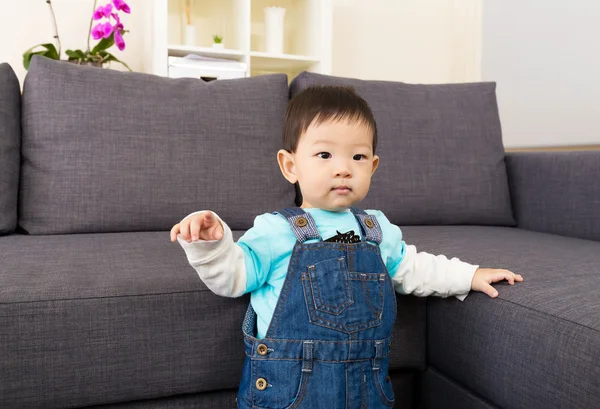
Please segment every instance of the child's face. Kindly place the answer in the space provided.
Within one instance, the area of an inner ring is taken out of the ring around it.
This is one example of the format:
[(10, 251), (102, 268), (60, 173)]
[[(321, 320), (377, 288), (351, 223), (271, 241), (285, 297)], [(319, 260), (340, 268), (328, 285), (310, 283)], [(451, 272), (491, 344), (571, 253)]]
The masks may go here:
[(299, 183), (303, 199), (302, 208), (314, 207), (334, 211), (346, 209), (361, 201), (368, 193), (371, 177), (378, 165), (379, 159), (373, 152), (373, 132), (362, 122), (343, 119), (309, 126), (306, 132), (300, 137), (296, 152), (292, 154), (282, 149), (278, 154), (278, 159), (282, 172), (288, 181)]

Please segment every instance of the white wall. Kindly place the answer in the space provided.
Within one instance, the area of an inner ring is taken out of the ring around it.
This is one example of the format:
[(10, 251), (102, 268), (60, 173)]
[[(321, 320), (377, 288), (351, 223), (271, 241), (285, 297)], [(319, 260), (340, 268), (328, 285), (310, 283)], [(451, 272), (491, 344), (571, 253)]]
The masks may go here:
[(593, 0), (560, 1), (556, 0), (488, 0), (483, 3), (482, 60), (482, 79), (497, 81), (497, 92), (505, 145), (509, 147), (531, 147), (600, 144), (600, 2)]
[[(334, 9), (333, 58), (333, 74), (358, 78), (430, 83), (441, 82), (473, 81), (479, 79), (480, 0), (333, 0)], [(9, 62), (22, 82), (26, 72), (22, 65), (22, 53), (29, 47), (39, 43), (52, 41), (52, 27), (48, 8), (44, 0), (0, 0), (4, 7), (0, 29), (0, 38), (12, 40), (2, 42), (0, 46), (0, 61)], [(64, 48), (85, 48), (93, 0), (52, 0)], [(128, 0), (133, 13), (125, 19), (125, 26), (132, 31), (126, 35), (127, 49), (123, 52), (114, 49), (117, 56), (129, 64), (134, 71), (145, 71), (142, 52), (147, 21), (144, 17), (143, 7), (148, 7), (143, 0)]]

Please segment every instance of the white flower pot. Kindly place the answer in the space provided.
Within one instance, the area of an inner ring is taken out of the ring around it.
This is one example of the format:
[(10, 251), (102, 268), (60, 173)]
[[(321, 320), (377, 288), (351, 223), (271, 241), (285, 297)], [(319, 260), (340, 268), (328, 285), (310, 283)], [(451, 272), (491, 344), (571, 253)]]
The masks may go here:
[(283, 54), (284, 50), (284, 20), (286, 9), (282, 7), (267, 7), (264, 9), (265, 17), (265, 49), (267, 53), (276, 54)]
[(224, 49), (224, 44), (222, 43), (213, 43), (212, 46), (215, 49)]

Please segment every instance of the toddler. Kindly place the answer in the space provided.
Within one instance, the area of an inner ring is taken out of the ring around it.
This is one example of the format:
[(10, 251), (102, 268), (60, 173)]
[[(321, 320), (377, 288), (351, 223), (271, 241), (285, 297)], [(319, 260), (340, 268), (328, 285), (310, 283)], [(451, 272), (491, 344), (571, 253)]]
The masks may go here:
[(230, 229), (218, 215), (208, 210), (192, 213), (171, 229), (171, 240), (181, 244), (191, 265), (209, 289), (220, 296), (237, 297), (250, 292), (251, 300), (243, 325), (246, 359), (237, 400), (239, 409), (266, 408), (386, 408), (394, 405), (393, 389), (387, 373), (392, 330), (396, 315), (395, 292), (420, 296), (455, 296), (463, 301), (470, 290), (481, 291), (494, 298), (498, 295), (491, 283), (506, 279), (511, 285), (524, 278), (507, 270), (480, 268), (453, 258), (421, 252), (404, 242), (401, 230), (390, 222), (380, 210), (359, 210), (356, 206), (368, 193), (371, 178), (378, 166), (376, 123), (368, 104), (349, 87), (320, 86), (308, 88), (290, 101), (285, 118), (283, 149), (278, 152), (277, 158), (282, 174), (289, 182), (298, 186), (302, 196), (301, 207), (284, 209), (256, 217), (254, 224), (235, 244)]

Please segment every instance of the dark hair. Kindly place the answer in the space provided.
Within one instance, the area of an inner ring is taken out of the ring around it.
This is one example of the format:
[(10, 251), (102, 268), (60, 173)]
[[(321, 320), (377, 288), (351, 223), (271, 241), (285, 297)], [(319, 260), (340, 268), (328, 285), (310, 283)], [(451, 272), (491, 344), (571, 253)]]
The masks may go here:
[(283, 137), (283, 149), (292, 153), (296, 151), (299, 139), (311, 124), (321, 124), (328, 121), (347, 119), (362, 122), (373, 131), (373, 154), (377, 144), (377, 129), (373, 114), (367, 102), (355, 92), (354, 88), (349, 86), (310, 86), (291, 99), (286, 110)]

